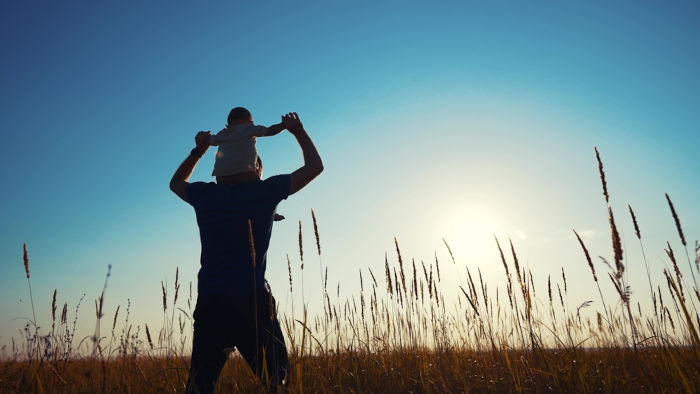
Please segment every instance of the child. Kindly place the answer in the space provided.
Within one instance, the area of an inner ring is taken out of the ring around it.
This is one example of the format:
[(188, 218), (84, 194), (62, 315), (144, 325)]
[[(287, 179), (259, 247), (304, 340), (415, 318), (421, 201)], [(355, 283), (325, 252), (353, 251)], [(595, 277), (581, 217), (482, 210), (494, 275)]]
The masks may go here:
[(258, 157), (256, 146), (256, 137), (276, 135), (286, 128), (280, 123), (267, 127), (255, 125), (251, 113), (243, 107), (236, 107), (231, 110), (228, 116), (226, 127), (216, 134), (210, 136), (210, 145), (218, 146), (212, 176), (226, 176), (251, 171), (256, 171), (256, 161)]

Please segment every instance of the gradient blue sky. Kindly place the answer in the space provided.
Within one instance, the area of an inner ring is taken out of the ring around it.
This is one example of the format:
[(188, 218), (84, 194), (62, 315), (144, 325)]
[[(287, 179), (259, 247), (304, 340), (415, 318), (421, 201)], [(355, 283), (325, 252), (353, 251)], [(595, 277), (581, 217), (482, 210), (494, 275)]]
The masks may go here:
[[(298, 280), (297, 225), (303, 220), (308, 265), (304, 272), (311, 307), (318, 292), (318, 261), (312, 257), (311, 207), (319, 218), (324, 264), (329, 266), (329, 281), (346, 295), (358, 287), (357, 270), (366, 266), (383, 273), (384, 252), (394, 259), (393, 237), (397, 236), (406, 255), (431, 261), (434, 251), (446, 258), (441, 236), (450, 241), (459, 263), (453, 278), (461, 281), (465, 265), (481, 268), (491, 288), (503, 287), (503, 272), (491, 234), (511, 235), (523, 261), (534, 271), (538, 287), (563, 266), (576, 281), (571, 284), (572, 303), (592, 299), (590, 275), (570, 229), (583, 231), (593, 255), (611, 256), (604, 205), (592, 146), (598, 146), (605, 162), (612, 201), (625, 243), (630, 282), (641, 303), (648, 302), (643, 266), (625, 207), (629, 203), (637, 210), (649, 260), (657, 277), (665, 265), (663, 250), (666, 240), (681, 247), (663, 195), (667, 191), (675, 201), (689, 241), (700, 235), (700, 159), (700, 77), (700, 9), (696, 2), (484, 2), (268, 2), (245, 4), (230, 2), (65, 2), (9, 0), (0, 4), (0, 130), (0, 159), (5, 183), (0, 199), (0, 342), (5, 343), (31, 314), (21, 258), (22, 242), (28, 243), (39, 325), (47, 326), (52, 289), (72, 308), (83, 293), (87, 294), (82, 314), (90, 327), (93, 301), (99, 294), (108, 263), (113, 266), (106, 302), (107, 314), (131, 297), (133, 322), (160, 322), (160, 280), (172, 283), (177, 265), (185, 282), (197, 278), (199, 245), (193, 210), (168, 191), (168, 180), (192, 147), (196, 130), (220, 130), (231, 106), (246, 105), (260, 124), (276, 123), (282, 113), (297, 110), (322, 154), (326, 170), (319, 179), (278, 207), (287, 220), (276, 224), (268, 257), (268, 277), (275, 291), (285, 295), (287, 272), (285, 254), (289, 253)], [(292, 171), (301, 164), (300, 150), (286, 133), (257, 141), (267, 176)], [(193, 180), (208, 180), (214, 156), (209, 152), (194, 172)]]

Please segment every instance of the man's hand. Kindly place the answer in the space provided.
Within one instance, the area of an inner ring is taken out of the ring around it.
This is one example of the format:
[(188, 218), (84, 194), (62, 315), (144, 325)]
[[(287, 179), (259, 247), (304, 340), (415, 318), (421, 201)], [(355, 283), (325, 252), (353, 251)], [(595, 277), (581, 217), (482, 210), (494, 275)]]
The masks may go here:
[(174, 174), (170, 182), (170, 189), (183, 200), (187, 202), (186, 194), (185, 192), (188, 181), (196, 165), (200, 158), (207, 150), (209, 146), (210, 131), (199, 131), (195, 137), (196, 149), (201, 155), (195, 155), (191, 154), (183, 161)]
[(199, 131), (195, 137), (195, 141), (197, 149), (202, 155), (206, 152), (210, 145), (211, 131)]
[(300, 120), (296, 112), (292, 112), (282, 116), (282, 122), (287, 130), (294, 135), (296, 135), (304, 130), (303, 125)]
[(323, 164), (316, 148), (304, 128), (296, 112), (292, 112), (283, 116), (282, 119), (284, 125), (296, 139), (302, 151), (304, 161), (304, 165), (291, 174), (291, 181), (289, 195), (294, 194), (305, 186), (323, 171)]

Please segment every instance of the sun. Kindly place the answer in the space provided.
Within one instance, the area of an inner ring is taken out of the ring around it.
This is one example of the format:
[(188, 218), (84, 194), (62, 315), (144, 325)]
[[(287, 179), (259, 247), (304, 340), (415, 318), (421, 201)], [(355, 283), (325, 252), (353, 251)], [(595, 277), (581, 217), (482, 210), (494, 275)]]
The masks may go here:
[(504, 234), (504, 223), (497, 214), (482, 206), (472, 206), (455, 209), (446, 213), (440, 236), (445, 239), (456, 254), (467, 259), (466, 264), (478, 263), (488, 258), (495, 256), (496, 247), (494, 238), (494, 234)]

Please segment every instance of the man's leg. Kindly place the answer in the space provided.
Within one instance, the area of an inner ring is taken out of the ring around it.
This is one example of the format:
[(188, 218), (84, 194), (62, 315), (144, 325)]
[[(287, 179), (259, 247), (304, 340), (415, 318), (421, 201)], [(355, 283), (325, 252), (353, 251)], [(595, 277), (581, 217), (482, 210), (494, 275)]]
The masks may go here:
[[(261, 291), (255, 301), (258, 305), (257, 312), (257, 324), (255, 324), (255, 317), (248, 319), (249, 323), (243, 325), (249, 326), (236, 341), (237, 348), (252, 370), (260, 379), (262, 384), (270, 387), (270, 392), (276, 392), (278, 387), (283, 385), (288, 369), (288, 356), (283, 336), (274, 306), (274, 297)], [(254, 308), (250, 308), (251, 313)]]
[(194, 314), (195, 321), (194, 326), (193, 347), (189, 379), (187, 383), (186, 393), (212, 393), (220, 373), (227, 359), (227, 354), (224, 350), (227, 346), (228, 338), (223, 326), (215, 313), (216, 303), (200, 294)]

